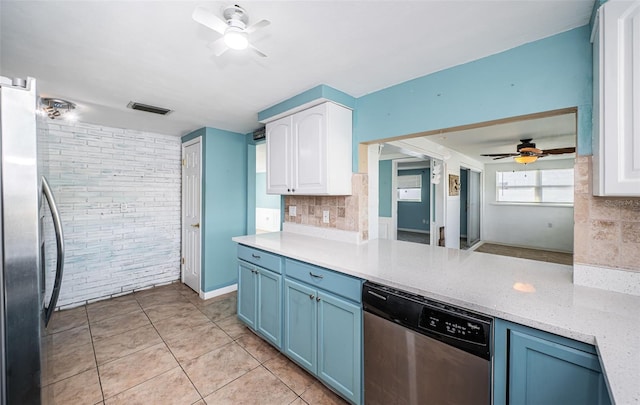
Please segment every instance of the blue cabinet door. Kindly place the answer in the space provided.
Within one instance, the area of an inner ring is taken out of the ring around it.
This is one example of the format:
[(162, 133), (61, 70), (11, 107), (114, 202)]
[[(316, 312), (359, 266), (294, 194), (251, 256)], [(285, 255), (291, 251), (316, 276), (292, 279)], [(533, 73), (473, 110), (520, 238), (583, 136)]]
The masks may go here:
[(318, 292), (318, 377), (355, 404), (361, 403), (362, 343), (362, 311), (361, 307), (336, 296), (325, 292)]
[(281, 284), (283, 276), (261, 268), (257, 268), (258, 285), (257, 292), (257, 331), (261, 334), (279, 349), (282, 347), (281, 333), (282, 329)]
[(595, 348), (589, 345), (520, 325), (498, 320), (496, 324), (495, 335), (494, 377), (495, 399), (494, 404), (503, 404), (508, 397), (508, 403), (517, 405), (521, 404), (562, 405), (576, 404), (585, 405), (607, 405), (611, 403)]
[(257, 279), (255, 266), (239, 261), (238, 264), (239, 268), (238, 281), (237, 310), (238, 318), (252, 328), (256, 328), (256, 315), (257, 303), (256, 299), (257, 291)]
[(292, 359), (315, 375), (317, 367), (317, 319), (316, 302), (317, 294), (316, 290), (299, 283), (293, 281), (289, 279), (285, 279), (284, 287), (285, 291), (285, 309), (284, 314), (285, 320), (284, 335), (284, 352)]

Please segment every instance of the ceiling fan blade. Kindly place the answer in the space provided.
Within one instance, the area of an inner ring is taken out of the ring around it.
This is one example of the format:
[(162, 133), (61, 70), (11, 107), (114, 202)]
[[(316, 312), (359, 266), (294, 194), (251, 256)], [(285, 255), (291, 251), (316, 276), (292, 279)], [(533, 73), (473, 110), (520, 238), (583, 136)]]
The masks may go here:
[[(503, 159), (509, 157), (514, 156), (514, 154), (511, 154), (507, 155), (501, 155), (497, 157), (495, 157), (491, 160), (496, 160)], [(516, 154), (515, 156), (517, 156)]]
[(229, 49), (227, 45), (225, 44), (224, 39), (225, 38), (220, 38), (217, 40), (212, 42), (207, 46), (211, 49), (215, 56), (220, 56), (224, 53)]
[(246, 28), (245, 31), (248, 35), (260, 29), (269, 25), (271, 21), (266, 20), (262, 20)]
[(547, 155), (566, 154), (570, 153), (574, 153), (576, 148), (574, 147), (567, 147), (565, 148), (560, 148), (545, 150), (542, 151), (543, 154)]
[(249, 45), (249, 49), (250, 49), (259, 56), (262, 57), (267, 57), (267, 55), (262, 52), (254, 46), (250, 44)]
[(492, 157), (503, 157), (516, 156), (521, 155), (518, 153), (499, 153), (495, 154), (482, 154), (479, 156)]
[(219, 33), (219, 34), (224, 35), (225, 31), (228, 27), (227, 23), (222, 20), (216, 16), (210, 11), (205, 8), (201, 7), (197, 7), (194, 11), (192, 15), (193, 20)]

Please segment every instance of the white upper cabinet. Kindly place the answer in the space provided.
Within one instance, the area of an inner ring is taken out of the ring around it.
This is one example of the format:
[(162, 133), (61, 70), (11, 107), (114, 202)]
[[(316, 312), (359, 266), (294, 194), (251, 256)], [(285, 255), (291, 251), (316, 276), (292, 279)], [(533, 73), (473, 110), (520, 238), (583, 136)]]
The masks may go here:
[(267, 166), (267, 194), (314, 195), (351, 195), (352, 157), (352, 111), (330, 102), (326, 102), (266, 124)]
[(640, 0), (610, 0), (599, 8), (592, 37), (593, 45), (594, 94), (593, 105), (593, 166), (594, 180), (593, 194), (599, 196), (640, 196)]

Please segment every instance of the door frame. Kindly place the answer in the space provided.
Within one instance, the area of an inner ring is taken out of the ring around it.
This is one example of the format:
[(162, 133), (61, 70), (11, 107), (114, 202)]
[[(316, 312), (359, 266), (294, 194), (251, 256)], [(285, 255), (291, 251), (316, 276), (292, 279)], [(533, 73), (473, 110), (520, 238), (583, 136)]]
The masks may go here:
[[(460, 167), (460, 171), (465, 170), (468, 172), (468, 181), (467, 200), (470, 196), (469, 190), (471, 173), (479, 173), (478, 196), (479, 213), (478, 216), (479, 238), (473, 245), (468, 245), (468, 234), (467, 237), (467, 246), (466, 250), (476, 250), (483, 242), (483, 236), (484, 228), (483, 224), (484, 198), (484, 176), (485, 172), (484, 169), (479, 169), (470, 164), (461, 163)], [(462, 205), (463, 201), (461, 199), (460, 206), (460, 210), (463, 210)], [(468, 213), (467, 215), (467, 221), (468, 223)]]
[(181, 156), (182, 162), (181, 167), (182, 171), (181, 176), (181, 253), (180, 268), (181, 282), (184, 283), (185, 257), (184, 245), (186, 230), (186, 225), (183, 220), (184, 219), (185, 205), (185, 196), (184, 189), (185, 177), (184, 166), (185, 152), (186, 148), (195, 144), (200, 144), (199, 166), (200, 172), (200, 198), (198, 214), (200, 219), (200, 227), (198, 228), (199, 238), (198, 238), (200, 258), (199, 262), (198, 281), (198, 295), (202, 296), (203, 292), (202, 287), (202, 267), (203, 263), (202, 246), (202, 237), (204, 228), (202, 214), (202, 206), (203, 176), (202, 178), (203, 163), (202, 159), (203, 153), (202, 147), (203, 147), (202, 137), (197, 137), (181, 144)]

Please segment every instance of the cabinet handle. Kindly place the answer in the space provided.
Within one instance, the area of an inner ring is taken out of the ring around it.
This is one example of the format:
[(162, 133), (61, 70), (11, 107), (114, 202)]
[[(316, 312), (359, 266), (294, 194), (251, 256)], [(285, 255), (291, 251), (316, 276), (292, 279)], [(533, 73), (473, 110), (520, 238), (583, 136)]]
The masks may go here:
[(315, 295), (311, 294), (309, 296), (312, 301), (314, 297), (314, 296)]
[(252, 253), (252, 257), (258, 259), (262, 258), (261, 257), (260, 255), (256, 255)]
[(323, 279), (323, 275), (318, 275), (311, 272), (309, 272), (310, 276), (316, 278)]
[(316, 301), (318, 302), (322, 299), (320, 297), (316, 297)]

